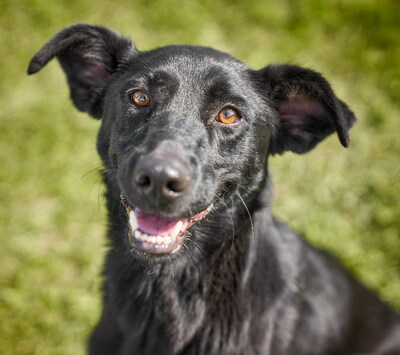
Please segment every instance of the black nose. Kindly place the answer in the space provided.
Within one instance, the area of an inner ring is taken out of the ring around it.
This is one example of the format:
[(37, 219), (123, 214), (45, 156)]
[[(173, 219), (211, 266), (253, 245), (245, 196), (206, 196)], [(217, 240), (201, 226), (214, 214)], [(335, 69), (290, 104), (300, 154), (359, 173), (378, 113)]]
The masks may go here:
[(174, 157), (166, 157), (153, 154), (141, 156), (134, 168), (133, 173), (133, 181), (134, 189), (156, 207), (161, 204), (171, 202), (185, 195), (188, 191), (191, 181), (191, 176), (190, 171), (184, 162)]

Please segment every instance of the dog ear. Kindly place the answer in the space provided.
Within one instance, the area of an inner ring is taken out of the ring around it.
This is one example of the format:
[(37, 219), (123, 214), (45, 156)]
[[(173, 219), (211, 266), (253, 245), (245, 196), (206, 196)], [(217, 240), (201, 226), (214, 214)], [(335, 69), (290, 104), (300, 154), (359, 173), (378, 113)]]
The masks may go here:
[(57, 57), (66, 75), (70, 89), (71, 97), (76, 107), (80, 110), (88, 113), (96, 118), (101, 118), (102, 114), (102, 102), (104, 89), (108, 78), (124, 63), (130, 55), (136, 52), (135, 48), (132, 42), (116, 33), (109, 30), (107, 28), (83, 24), (76, 24), (62, 30), (58, 33), (32, 58), (28, 70), (28, 74), (33, 74), (41, 70), (53, 57)]
[(276, 130), (271, 138), (270, 149), (270, 154), (281, 154), (285, 151), (292, 151), (298, 153), (305, 153), (313, 148), (328, 135), (336, 131), (342, 145), (347, 148), (349, 144), (349, 131), (355, 120), (355, 116), (345, 103), (336, 97), (328, 82), (318, 73), (311, 70), (289, 65), (279, 65), (275, 66), (268, 66), (256, 72), (261, 80), (262, 91), (267, 93), (268, 99), (271, 100), (278, 114), (279, 118)]

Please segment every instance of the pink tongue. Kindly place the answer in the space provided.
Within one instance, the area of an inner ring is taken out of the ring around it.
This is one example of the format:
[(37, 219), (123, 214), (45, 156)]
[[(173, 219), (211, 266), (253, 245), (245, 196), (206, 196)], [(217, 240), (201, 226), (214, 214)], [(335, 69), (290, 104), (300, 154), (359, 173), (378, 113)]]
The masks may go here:
[(159, 215), (147, 213), (136, 209), (135, 214), (137, 218), (139, 229), (147, 234), (152, 235), (169, 235), (172, 230), (178, 221), (183, 221), (183, 227), (187, 226), (188, 220), (184, 218), (180, 219), (172, 219), (159, 216)]

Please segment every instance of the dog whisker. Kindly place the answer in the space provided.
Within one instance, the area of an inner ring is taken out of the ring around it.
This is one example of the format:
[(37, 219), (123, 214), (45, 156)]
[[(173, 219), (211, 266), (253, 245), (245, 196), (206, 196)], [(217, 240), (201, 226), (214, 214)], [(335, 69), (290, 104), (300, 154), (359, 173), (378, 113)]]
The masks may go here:
[(185, 241), (183, 241), (182, 245), (186, 248), (191, 256), (191, 258), (188, 258), (192, 261), (193, 265), (196, 265), (193, 263), (194, 257), (194, 256), (190, 249), (185, 243)]
[(196, 246), (203, 255), (206, 255), (205, 251), (204, 251), (198, 243), (191, 238), (186, 238), (185, 241), (192, 243)]
[(232, 229), (232, 236), (231, 251), (234, 247), (235, 237), (235, 227), (233, 217), (234, 205), (233, 196), (231, 196), (232, 210), (230, 214)]
[(236, 191), (237, 196), (238, 196), (246, 210), (249, 218), (251, 228), (252, 236), (253, 240), (255, 240), (255, 235), (253, 222), (251, 214), (245, 202), (238, 191)]
[(89, 175), (95, 172), (98, 173), (100, 173), (102, 169), (102, 166), (97, 166), (99, 167), (96, 167), (90, 170), (80, 177), (83, 179), (87, 177)]

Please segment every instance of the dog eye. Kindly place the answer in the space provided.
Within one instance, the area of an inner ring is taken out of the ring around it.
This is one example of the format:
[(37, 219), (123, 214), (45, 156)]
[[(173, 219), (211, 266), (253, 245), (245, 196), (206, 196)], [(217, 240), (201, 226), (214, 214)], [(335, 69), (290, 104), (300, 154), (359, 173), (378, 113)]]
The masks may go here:
[(223, 109), (218, 113), (218, 121), (224, 124), (232, 124), (238, 122), (240, 118), (238, 112), (231, 108), (227, 107)]
[(150, 97), (146, 91), (142, 90), (136, 90), (130, 94), (130, 97), (133, 103), (138, 106), (143, 107), (148, 106), (151, 101)]

